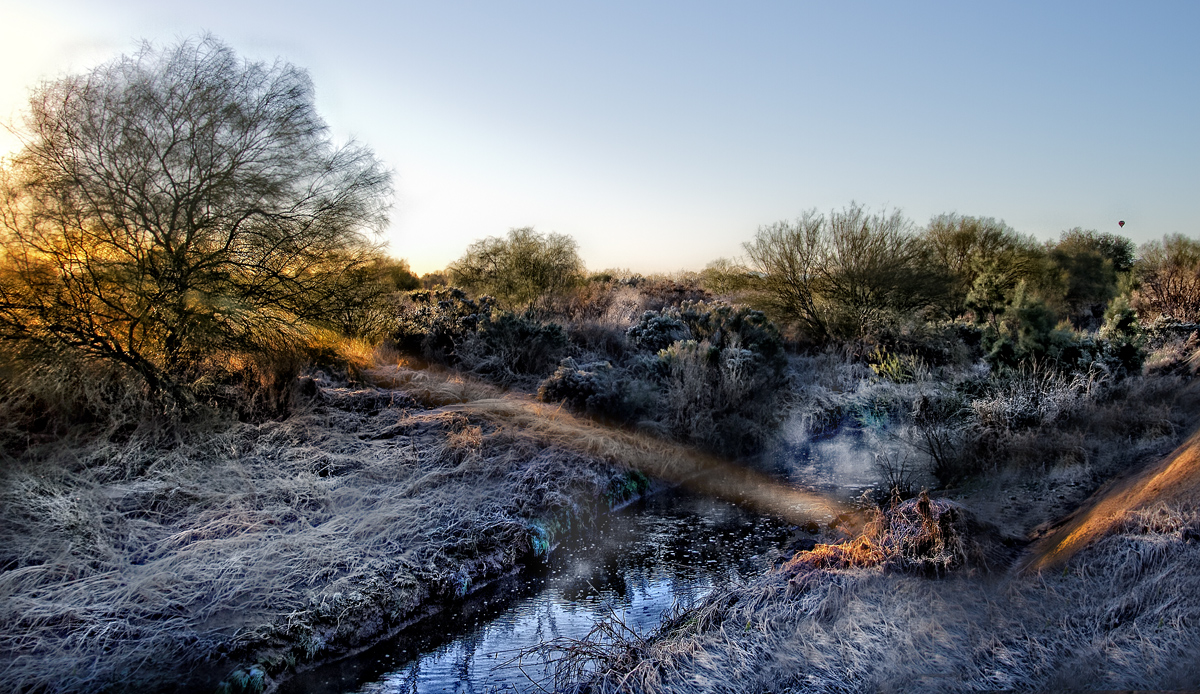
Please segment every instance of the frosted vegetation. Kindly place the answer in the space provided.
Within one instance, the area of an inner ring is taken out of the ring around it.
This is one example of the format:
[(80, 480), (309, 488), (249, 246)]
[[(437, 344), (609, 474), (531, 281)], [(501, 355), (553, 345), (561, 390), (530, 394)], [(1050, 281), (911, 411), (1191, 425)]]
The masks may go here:
[[(1084, 677), (1110, 688), (1175, 687), (1193, 680), (1199, 615), (1195, 500), (1135, 508), (1058, 576), (1007, 573), (1028, 543), (1111, 479), (1171, 450), (1196, 426), (1200, 304), (1200, 242), (1177, 234), (1139, 246), (1118, 235), (1074, 228), (1042, 243), (995, 220), (947, 213), (918, 226), (898, 212), (850, 206), (762, 226), (740, 258), (716, 260), (701, 272), (649, 277), (619, 270), (588, 273), (571, 237), (524, 228), (475, 242), (444, 271), (419, 277), (374, 244), (391, 199), (390, 175), (366, 146), (334, 142), (315, 110), (309, 77), (294, 65), (245, 62), (211, 36), (141, 52), (34, 89), (18, 153), (3, 162), (0, 189), (0, 688), (27, 691), (171, 690), (181, 678), (193, 688), (259, 692), (305, 665), (342, 657), (546, 553), (565, 531), (662, 483), (681, 484), (787, 517), (804, 498), (813, 547), (751, 585), (730, 587), (648, 635), (601, 624), (593, 639), (545, 646), (563, 656), (557, 686), (576, 691), (737, 691), (776, 687), (853, 692), (915, 681), (930, 689), (1055, 687)], [(788, 446), (855, 439), (867, 446), (829, 445), (875, 481), (853, 511), (773, 481)]]

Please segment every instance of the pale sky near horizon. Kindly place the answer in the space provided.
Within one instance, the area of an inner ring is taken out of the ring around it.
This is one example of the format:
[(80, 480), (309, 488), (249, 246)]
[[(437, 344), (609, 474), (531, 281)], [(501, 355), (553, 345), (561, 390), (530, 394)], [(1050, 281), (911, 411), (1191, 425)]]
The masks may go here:
[[(918, 225), (942, 211), (995, 217), (1044, 240), (1074, 226), (1123, 233), (1139, 243), (1171, 232), (1200, 236), (1195, 207), (1200, 186), (1200, 3), (1016, 2), (973, 3), (637, 2), (569, 3), (342, 2), (211, 0), (203, 4), (140, 0), (0, 0), (0, 120), (17, 119), (32, 85), (134, 51), (143, 38), (162, 44), (209, 30), (247, 58), (285, 59), (311, 72), (320, 110), (338, 138), (353, 137), (371, 147), (394, 170), (397, 195), (386, 239), (394, 256), (408, 258), (417, 272), (435, 271), (460, 255), (469, 242), (523, 225), (573, 235), (589, 268), (623, 267), (642, 272), (699, 269), (714, 258), (737, 255), (761, 224), (858, 201), (874, 208), (897, 207)], [(10, 134), (0, 131), (0, 153), (16, 146)]]

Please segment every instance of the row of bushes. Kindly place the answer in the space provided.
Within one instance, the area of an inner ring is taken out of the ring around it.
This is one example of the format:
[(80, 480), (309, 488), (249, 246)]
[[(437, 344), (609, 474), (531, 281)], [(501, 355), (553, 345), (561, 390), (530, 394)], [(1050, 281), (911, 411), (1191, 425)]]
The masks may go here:
[(1012, 470), (1039, 475), (1056, 466), (1083, 464), (1104, 467), (1119, 458), (1128, 464), (1142, 446), (1176, 434), (1186, 423), (1194, 397), (1187, 385), (1194, 373), (1195, 336), (1179, 337), (1155, 350), (1145, 369), (1133, 373), (1121, 359), (1122, 342), (1084, 334), (1068, 347), (1085, 356), (1073, 361), (1024, 362), (1014, 368), (989, 368), (985, 362), (933, 366), (916, 357), (876, 347), (863, 362), (847, 350), (830, 350), (796, 359), (793, 376), (795, 416), (810, 436), (841, 434), (849, 430), (864, 438), (883, 486), (907, 496), (923, 485), (954, 486), (983, 474)]
[(542, 401), (566, 403), (570, 408), (619, 424), (641, 426), (730, 455), (746, 454), (761, 446), (779, 416), (779, 402), (787, 361), (778, 331), (761, 311), (722, 304), (690, 302), (645, 312), (625, 330), (608, 325), (609, 339), (600, 341), (529, 311), (518, 313), (498, 309), (490, 298), (473, 299), (457, 288), (412, 291), (402, 300), (395, 343), (432, 361), (461, 368), (497, 383), (535, 388)]

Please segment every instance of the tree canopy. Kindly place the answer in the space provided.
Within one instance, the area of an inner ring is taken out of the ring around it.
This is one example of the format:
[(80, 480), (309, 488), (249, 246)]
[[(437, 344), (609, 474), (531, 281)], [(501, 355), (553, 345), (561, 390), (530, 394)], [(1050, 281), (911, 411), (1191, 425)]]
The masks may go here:
[(751, 288), (757, 291), (764, 306), (785, 321), (799, 323), (809, 337), (820, 341), (832, 337), (855, 337), (902, 314), (916, 312), (938, 304), (945, 291), (944, 270), (933, 263), (928, 248), (913, 231), (911, 224), (897, 211), (872, 214), (860, 205), (853, 204), (824, 216), (812, 209), (793, 222), (784, 221), (760, 228), (754, 240), (745, 244)]
[(305, 71), (282, 61), (269, 64), (244, 60), (216, 39), (205, 37), (162, 48), (149, 45), (85, 73), (49, 81), (33, 91), (21, 135), (23, 148), (4, 165), (0, 188), (0, 330), (6, 340), (53, 349), (65, 348), (132, 368), (156, 390), (179, 388), (194, 363), (217, 352), (279, 349), (336, 312), (348, 271), (378, 258), (370, 233), (383, 227), (391, 192), (390, 174), (369, 148), (353, 143), (337, 146), (315, 108), (313, 85)]
[(490, 237), (471, 243), (463, 256), (448, 267), (451, 280), (455, 285), (480, 293), (489, 294), (510, 307), (528, 307), (543, 297), (562, 291), (579, 283), (583, 279), (584, 265), (578, 255), (576, 242), (570, 236), (553, 233), (540, 233), (529, 227), (510, 230), (505, 237)]

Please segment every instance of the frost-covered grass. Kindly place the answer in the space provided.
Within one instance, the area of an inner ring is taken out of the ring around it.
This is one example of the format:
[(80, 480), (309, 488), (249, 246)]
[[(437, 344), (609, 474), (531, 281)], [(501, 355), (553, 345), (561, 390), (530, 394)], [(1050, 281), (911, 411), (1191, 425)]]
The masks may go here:
[[(96, 441), (38, 445), (0, 470), (0, 687), (6, 691), (97, 691), (110, 687), (135, 691), (186, 684), (209, 689), (241, 663), (240, 679), (276, 674), (291, 663), (331, 656), (364, 645), (400, 623), (421, 603), (467, 592), (473, 584), (508, 570), (523, 556), (544, 548), (554, 525), (580, 519), (604, 499), (618, 470), (600, 457), (584, 455), (486, 416), (424, 407), (402, 392), (319, 383), (312, 404), (282, 421), (212, 425), (185, 431), (174, 445)], [(411, 392), (431, 407), (476, 395), (470, 385), (429, 376), (410, 376)]]

